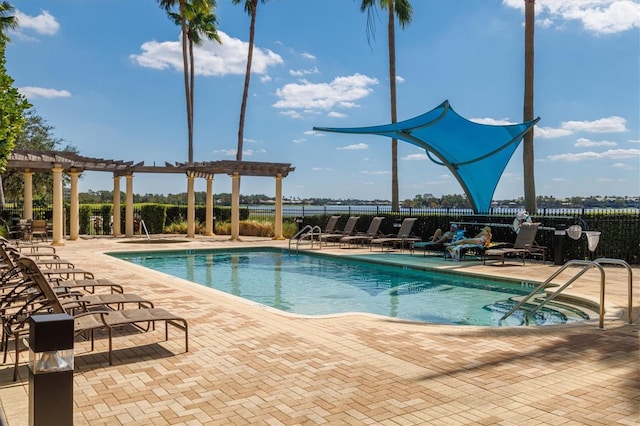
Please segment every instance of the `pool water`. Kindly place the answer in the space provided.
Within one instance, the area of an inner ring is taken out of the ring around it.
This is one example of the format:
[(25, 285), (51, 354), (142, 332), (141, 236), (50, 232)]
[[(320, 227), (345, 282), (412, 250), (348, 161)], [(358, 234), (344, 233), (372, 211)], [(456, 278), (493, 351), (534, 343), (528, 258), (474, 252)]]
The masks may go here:
[[(494, 281), (484, 278), (442, 273), (323, 255), (293, 254), (275, 249), (229, 249), (224, 250), (189, 250), (164, 252), (109, 253), (113, 256), (151, 269), (184, 279), (287, 312), (306, 315), (321, 315), (354, 312), (370, 313), (401, 319), (432, 323), (470, 325), (497, 325), (503, 314), (514, 305), (510, 298), (528, 294), (533, 288), (510, 283)], [(544, 308), (536, 315), (535, 324), (556, 324), (574, 320), (553, 309)], [(506, 325), (521, 325), (524, 316), (515, 313)]]

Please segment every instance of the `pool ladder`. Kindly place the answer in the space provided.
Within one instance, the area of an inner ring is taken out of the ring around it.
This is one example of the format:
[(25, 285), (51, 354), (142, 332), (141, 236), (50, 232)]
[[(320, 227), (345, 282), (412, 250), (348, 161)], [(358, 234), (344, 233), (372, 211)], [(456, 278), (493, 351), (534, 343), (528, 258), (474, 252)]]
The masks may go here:
[(321, 246), (321, 238), (322, 232), (319, 226), (306, 225), (292, 237), (289, 241), (289, 251), (291, 252), (292, 248), (291, 246), (293, 241), (295, 241), (295, 252), (298, 252), (300, 243), (308, 240), (312, 249), (317, 239), (319, 249)]
[(549, 294), (540, 302), (529, 309), (523, 308), (528, 316), (532, 316), (546, 304), (552, 300), (591, 268), (597, 268), (600, 272), (600, 294), (599, 317), (599, 328), (603, 329), (605, 297), (605, 284), (606, 278), (605, 271), (601, 264), (619, 265), (626, 268), (628, 272), (628, 324), (633, 324), (632, 309), (632, 289), (633, 285), (632, 270), (629, 264), (623, 260), (606, 258), (599, 258), (592, 261), (582, 260), (571, 260), (567, 262), (544, 282), (537, 287), (499, 320), (500, 324), (507, 318), (520, 308), (539, 292), (549, 284), (566, 269), (572, 266), (581, 266), (580, 270), (554, 292)]

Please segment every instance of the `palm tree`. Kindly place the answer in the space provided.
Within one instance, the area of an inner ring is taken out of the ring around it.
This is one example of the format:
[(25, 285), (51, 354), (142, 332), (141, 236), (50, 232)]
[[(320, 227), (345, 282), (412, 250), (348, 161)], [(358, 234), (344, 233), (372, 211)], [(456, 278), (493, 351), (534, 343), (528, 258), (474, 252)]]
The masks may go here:
[[(534, 37), (535, 15), (535, 0), (525, 0), (525, 53), (524, 100), (523, 117), (526, 122), (534, 119)], [(534, 129), (532, 129), (524, 136), (523, 151), (524, 195), (525, 201), (525, 207), (531, 214), (535, 214), (537, 210), (534, 171)]]
[(8, 40), (8, 38), (5, 33), (8, 30), (17, 28), (18, 24), (17, 20), (14, 15), (9, 15), (14, 11), (14, 7), (9, 3), (5, 1), (0, 3), (0, 36)]
[[(242, 158), (244, 133), (244, 125), (250, 80), (252, 61), (253, 51), (255, 40), (255, 24), (258, 4), (259, 0), (244, 0), (244, 9), (250, 16), (250, 27), (249, 42), (245, 78), (240, 113), (238, 134), (236, 160), (241, 162)], [(233, 5), (239, 5), (243, 0), (232, 0)], [(263, 4), (267, 0), (262, 0)]]
[(193, 154), (192, 115), (192, 109), (190, 91), (188, 59), (187, 43), (187, 39), (186, 35), (187, 31), (186, 18), (186, 0), (158, 0), (161, 7), (170, 15), (177, 4), (179, 7), (179, 11), (182, 40), (182, 51), (183, 61), (184, 79), (188, 128), (188, 162), (193, 163)]
[[(188, 45), (187, 55), (189, 65), (188, 70), (188, 81), (187, 100), (189, 143), (189, 163), (193, 162), (194, 90), (195, 73), (194, 45), (201, 45), (203, 41), (203, 36), (210, 40), (215, 40), (221, 42), (216, 28), (217, 18), (213, 12), (215, 5), (215, 0), (193, 0), (193, 1), (185, 3), (184, 8), (185, 12), (184, 19), (186, 30), (186, 37), (183, 36), (183, 42), (186, 38)], [(181, 14), (168, 10), (167, 11), (168, 16), (178, 25), (182, 24), (183, 18)]]
[[(395, 17), (397, 17), (401, 27), (404, 29), (407, 24), (411, 22), (413, 11), (411, 4), (408, 0), (362, 0), (361, 7), (361, 12), (368, 11), (368, 16), (367, 25), (368, 33), (373, 24), (373, 8), (376, 4), (382, 9), (388, 9), (388, 40), (389, 62), (389, 73), (391, 116), (391, 123), (397, 122), (396, 80), (395, 39)], [(397, 150), (397, 139), (392, 138), (392, 211), (399, 211), (398, 171)]]

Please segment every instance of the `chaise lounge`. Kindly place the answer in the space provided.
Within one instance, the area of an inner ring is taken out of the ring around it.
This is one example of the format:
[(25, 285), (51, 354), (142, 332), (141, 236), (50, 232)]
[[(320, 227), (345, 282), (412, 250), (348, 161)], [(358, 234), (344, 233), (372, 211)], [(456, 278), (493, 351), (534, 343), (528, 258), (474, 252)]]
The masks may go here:
[(371, 249), (375, 245), (381, 245), (381, 251), (384, 251), (384, 246), (391, 246), (393, 247), (400, 246), (404, 248), (406, 244), (415, 242), (420, 240), (419, 238), (411, 236), (412, 229), (417, 218), (405, 218), (402, 223), (400, 228), (396, 236), (388, 236), (381, 238), (375, 238), (371, 240), (370, 245)]
[[(169, 336), (169, 324), (185, 332), (185, 352), (188, 352), (188, 323), (185, 319), (160, 308), (139, 308), (137, 309), (113, 310), (88, 310), (74, 314), (74, 328), (76, 336), (88, 333), (91, 340), (91, 350), (94, 350), (94, 330), (106, 330), (108, 334), (108, 355), (109, 365), (113, 364), (112, 350), (113, 346), (113, 329), (130, 325), (134, 326), (143, 332), (155, 328), (155, 323), (161, 321), (165, 323), (165, 341)], [(32, 281), (40, 292), (42, 300), (37, 309), (29, 314), (42, 313), (67, 313), (83, 307), (83, 303), (63, 303), (35, 262), (27, 257), (22, 257), (17, 260), (18, 266), (25, 277)], [(18, 370), (19, 335), (23, 333), (28, 316), (22, 315), (15, 315), (5, 323), (6, 333), (14, 336), (15, 344), (15, 370)]]
[(529, 223), (525, 222), (522, 225), (514, 243), (511, 247), (491, 248), (485, 250), (483, 258), (486, 265), (487, 260), (494, 260), (501, 261), (501, 266), (504, 266), (505, 257), (517, 257), (522, 259), (523, 267), (525, 264), (525, 259), (529, 256), (541, 256), (544, 263), (545, 259), (545, 255), (546, 247), (538, 246), (535, 240), (539, 224), (537, 223)]

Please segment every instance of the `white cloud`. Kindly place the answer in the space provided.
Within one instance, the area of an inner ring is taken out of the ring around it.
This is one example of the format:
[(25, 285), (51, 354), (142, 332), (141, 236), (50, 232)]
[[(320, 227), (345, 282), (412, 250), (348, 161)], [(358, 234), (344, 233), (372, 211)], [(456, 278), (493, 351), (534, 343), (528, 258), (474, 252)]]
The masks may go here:
[[(597, 34), (608, 34), (621, 32), (640, 27), (640, 4), (631, 0), (536, 0), (535, 5), (537, 22), (546, 27), (555, 26), (561, 26), (564, 22), (577, 21), (581, 23), (585, 30)], [(503, 4), (509, 7), (524, 10), (524, 0), (503, 0)], [(554, 25), (555, 21), (559, 23)]]
[(546, 127), (540, 127), (536, 126), (534, 130), (535, 137), (546, 139), (561, 137), (571, 135), (572, 131), (566, 129), (562, 129)]
[(297, 77), (301, 77), (305, 75), (316, 74), (320, 73), (318, 69), (319, 68), (315, 67), (311, 69), (299, 70), (289, 70), (289, 74), (292, 76)]
[(633, 169), (631, 166), (625, 163), (614, 163), (612, 166), (612, 167), (622, 169)]
[[(206, 40), (199, 46), (194, 46), (195, 66), (195, 74), (205, 76), (244, 75), (246, 71), (246, 64), (248, 43), (236, 38), (232, 38), (222, 31), (217, 31), (222, 43), (220, 44), (214, 41)], [(143, 67), (161, 70), (169, 68), (182, 72), (183, 66), (181, 40), (164, 42), (152, 41), (145, 42), (141, 46), (142, 54), (130, 54), (129, 58), (135, 63)], [(252, 66), (252, 74), (266, 74), (269, 67), (275, 66), (284, 63), (283, 59), (271, 50), (254, 47)]]
[(579, 132), (600, 133), (617, 133), (627, 131), (626, 124), (626, 119), (616, 116), (613, 116), (592, 121), (570, 121), (562, 122), (560, 128), (540, 127), (536, 126), (535, 131), (536, 137), (549, 139), (566, 136)]
[(272, 77), (267, 74), (261, 76), (259, 80), (263, 83), (267, 82), (272, 81)]
[(299, 112), (291, 110), (287, 111), (280, 111), (280, 114), (292, 118), (302, 118), (302, 114), (299, 113)]
[(579, 138), (574, 145), (576, 147), (584, 147), (605, 146), (617, 146), (617, 142), (605, 141), (594, 141), (584, 138)]
[(626, 120), (621, 117), (614, 116), (600, 119), (593, 121), (568, 121), (561, 124), (561, 128), (573, 131), (582, 131), (596, 133), (621, 132), (627, 131), (626, 126)]
[(52, 99), (53, 98), (58, 98), (71, 97), (71, 93), (65, 90), (60, 90), (28, 86), (18, 88), (18, 91), (23, 95), (29, 99), (42, 98)]
[(359, 143), (357, 144), (348, 145), (346, 146), (336, 148), (339, 150), (357, 150), (368, 149), (369, 145), (365, 143)]
[(53, 16), (47, 11), (43, 10), (40, 15), (34, 16), (30, 16), (23, 13), (16, 9), (14, 16), (16, 17), (19, 26), (18, 31), (29, 29), (44, 35), (54, 35), (60, 30), (60, 25), (54, 16)]
[[(218, 150), (214, 150), (213, 153), (216, 154), (221, 154), (225, 156), (231, 156), (235, 157), (237, 152), (237, 149), (222, 149)], [(265, 149), (257, 150), (256, 150), (249, 149), (241, 151), (243, 152), (243, 156), (252, 156), (256, 154), (266, 153)]]
[(396, 76), (396, 82), (400, 84), (404, 83), (405, 81), (405, 79), (404, 78), (400, 76)]
[(572, 153), (552, 155), (547, 158), (552, 161), (567, 161), (571, 162), (587, 160), (612, 159), (616, 159), (616, 160), (633, 158), (638, 157), (640, 158), (640, 149), (617, 149), (613, 150), (608, 150), (602, 153), (598, 153), (591, 151), (579, 153)]
[(312, 54), (305, 52), (301, 54), (302, 57), (306, 59), (310, 59), (311, 60), (316, 59), (316, 56)]
[(347, 116), (346, 114), (341, 113), (333, 111), (332, 111), (328, 113), (329, 118), (330, 117), (337, 118), (343, 118)]
[(420, 160), (424, 160), (428, 159), (428, 157), (426, 153), (416, 153), (414, 154), (410, 154), (404, 157), (402, 157), (402, 160), (411, 161)]
[(288, 84), (277, 90), (276, 93), (279, 99), (273, 106), (276, 108), (287, 109), (304, 109), (308, 112), (312, 112), (316, 110), (330, 110), (334, 108), (353, 108), (359, 106), (353, 102), (369, 95), (373, 90), (370, 86), (377, 85), (379, 80), (357, 73), (353, 75), (344, 77), (338, 77), (329, 83), (311, 83), (307, 81)]
[(297, 138), (299, 139), (295, 139), (294, 138), (293, 143), (298, 144), (304, 143), (307, 142), (307, 139), (303, 138)]
[(506, 118), (501, 119), (487, 118), (471, 118), (468, 120), (479, 124), (492, 125), (505, 125), (518, 124), (511, 121)]
[(227, 156), (236, 156), (237, 150), (238, 149), (221, 149), (219, 150), (215, 150), (214, 149), (213, 154), (221, 154)]
[(621, 179), (623, 178), (615, 179), (609, 178), (603, 177), (605, 178), (599, 178), (595, 181), (602, 182), (626, 182), (626, 179)]
[(360, 174), (375, 175), (388, 175), (392, 172), (386, 171), (361, 171)]

